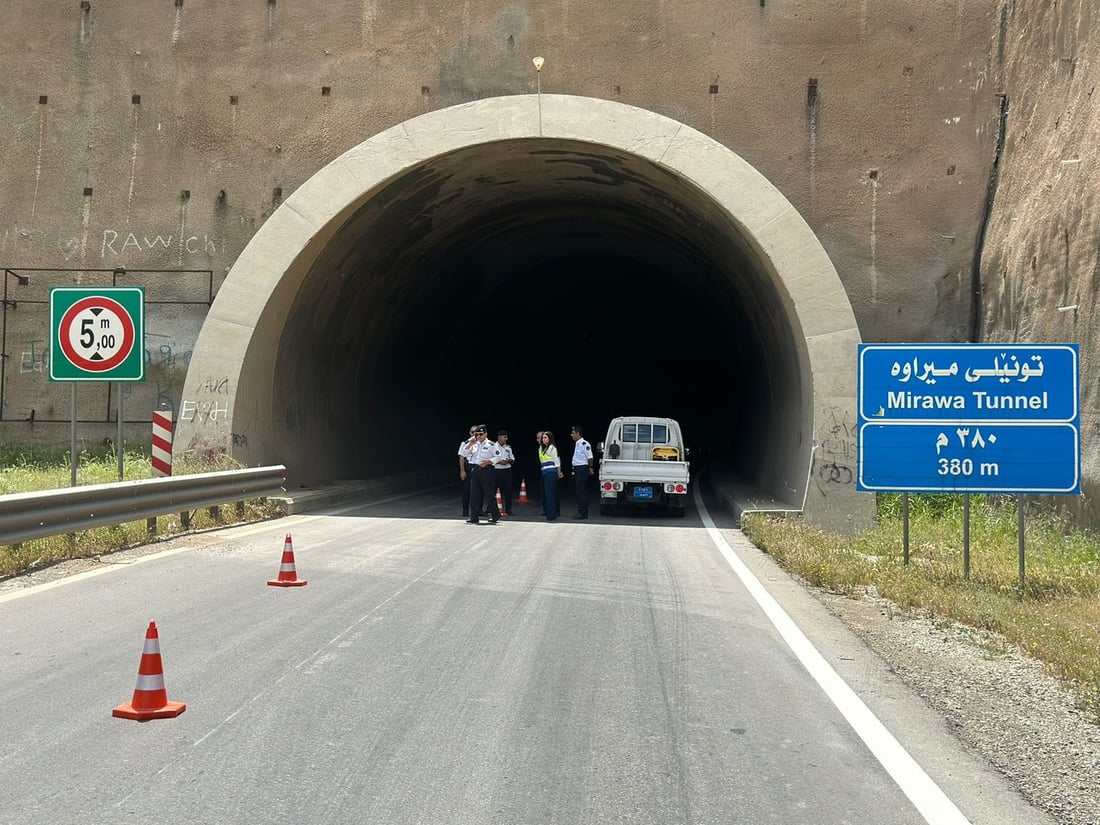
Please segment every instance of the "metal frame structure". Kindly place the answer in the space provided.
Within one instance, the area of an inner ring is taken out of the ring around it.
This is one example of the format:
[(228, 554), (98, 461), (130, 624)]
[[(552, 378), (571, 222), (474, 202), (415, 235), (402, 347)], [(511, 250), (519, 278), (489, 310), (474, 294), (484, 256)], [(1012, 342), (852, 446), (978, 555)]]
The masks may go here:
[[(111, 286), (119, 286), (119, 277), (153, 275), (167, 276), (198, 275), (205, 276), (207, 283), (205, 300), (191, 301), (166, 301), (146, 300), (145, 305), (202, 305), (209, 308), (213, 304), (214, 292), (214, 276), (212, 270), (198, 269), (143, 269), (127, 270), (124, 266), (110, 269), (12, 267), (4, 266), (4, 272), (0, 327), (0, 422), (4, 421), (4, 398), (6, 387), (6, 364), (9, 357), (7, 350), (7, 323), (9, 309), (15, 310), (19, 303), (48, 305), (50, 299), (14, 300), (9, 297), (9, 281), (13, 276), (20, 287), (30, 286), (31, 276), (25, 273), (76, 273), (111, 276)], [(112, 406), (108, 398), (108, 410)]]

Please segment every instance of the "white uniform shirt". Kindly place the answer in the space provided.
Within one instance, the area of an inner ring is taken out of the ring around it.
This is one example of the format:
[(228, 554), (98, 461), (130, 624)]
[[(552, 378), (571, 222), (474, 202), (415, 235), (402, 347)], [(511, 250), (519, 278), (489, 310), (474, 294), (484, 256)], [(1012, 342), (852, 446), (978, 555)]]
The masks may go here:
[(501, 451), (501, 456), (500, 463), (495, 465), (499, 469), (508, 469), (514, 464), (514, 454), (510, 445), (500, 445), (498, 441), (495, 446), (498, 446)]
[(486, 440), (479, 443), (475, 443), (472, 447), (469, 454), (469, 460), (471, 464), (480, 466), (485, 461), (489, 461), (491, 467), (495, 467), (502, 457), (502, 454), (498, 443)]
[(593, 452), (590, 443), (581, 437), (575, 443), (574, 454), (572, 460), (572, 466), (576, 467), (583, 466), (588, 466), (589, 462), (593, 460)]

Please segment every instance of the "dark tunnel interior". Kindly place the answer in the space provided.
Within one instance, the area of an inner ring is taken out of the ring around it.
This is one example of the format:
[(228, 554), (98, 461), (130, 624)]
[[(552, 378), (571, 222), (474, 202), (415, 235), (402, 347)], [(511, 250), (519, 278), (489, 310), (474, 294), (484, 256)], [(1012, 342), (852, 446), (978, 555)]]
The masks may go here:
[(300, 449), (329, 451), (339, 478), (369, 478), (425, 468), (455, 466), (455, 450), (472, 422), (509, 431), (520, 468), (536, 466), (532, 441), (537, 430), (550, 429), (570, 456), (569, 428), (579, 423), (593, 445), (602, 440), (611, 417), (624, 414), (669, 416), (680, 420), (695, 465), (719, 460), (750, 482), (760, 472), (776, 406), (797, 396), (795, 337), (774, 286), (762, 274), (737, 226), (694, 187), (644, 159), (581, 145), (514, 141), (487, 145), (439, 158), (364, 196), (315, 260), (294, 299), (282, 332), (274, 385), (296, 388), (281, 412), (290, 434), (301, 433)]
[[(505, 428), (517, 449), (533, 459), (532, 441), (537, 430), (550, 429), (566, 445), (571, 427), (579, 423), (593, 445), (602, 439), (610, 418), (624, 414), (667, 415), (679, 420), (696, 457), (718, 450), (734, 459), (738, 451), (737, 432), (751, 431), (761, 394), (761, 374), (749, 364), (760, 359), (754, 342), (730, 316), (730, 306), (720, 307), (695, 294), (682, 278), (651, 263), (597, 255), (571, 256), (533, 265), (489, 292), (469, 296), (470, 317), (455, 325), (431, 309), (400, 327), (387, 345), (373, 386), (364, 385), (364, 391), (395, 399), (375, 412), (380, 430), (408, 437), (429, 448), (418, 460), (449, 454), (470, 423), (487, 423), (492, 433)], [(424, 429), (406, 436), (407, 422), (421, 420)]]

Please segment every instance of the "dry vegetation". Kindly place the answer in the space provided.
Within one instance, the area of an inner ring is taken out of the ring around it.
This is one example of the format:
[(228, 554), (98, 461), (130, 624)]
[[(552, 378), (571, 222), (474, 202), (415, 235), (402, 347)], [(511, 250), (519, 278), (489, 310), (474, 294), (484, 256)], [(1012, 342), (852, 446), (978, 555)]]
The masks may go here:
[[(14, 576), (69, 559), (98, 556), (148, 542), (153, 538), (143, 520), (29, 541), (18, 545), (0, 546), (0, 578)], [(5, 453), (0, 450), (0, 495), (62, 488), (70, 486), (72, 472), (68, 453), (22, 451)], [(198, 530), (243, 521), (253, 521), (280, 515), (276, 505), (268, 501), (258, 499), (245, 502), (243, 507), (230, 506), (197, 510), (190, 514), (190, 530)], [(82, 451), (78, 458), (77, 485), (119, 482), (117, 457), (111, 453)], [(123, 462), (123, 480), (129, 481), (150, 478), (152, 474), (150, 457), (144, 454), (127, 452)], [(157, 517), (155, 536), (176, 535), (184, 530), (179, 513)], [(229, 461), (217, 463), (177, 464), (174, 468), (176, 474), (192, 473), (234, 469), (236, 465)]]
[(961, 496), (910, 496), (910, 561), (904, 565), (901, 495), (880, 496), (878, 523), (874, 528), (851, 537), (824, 532), (796, 519), (777, 519), (756, 515), (745, 519), (744, 530), (756, 545), (811, 584), (857, 598), (870, 591), (906, 610), (919, 610), (939, 621), (955, 621), (993, 632), (1028, 652), (1068, 685), (1094, 721), (1100, 721), (1100, 538), (1089, 532), (1069, 528), (1052, 511), (1025, 511), (1025, 577), (1020, 587), (1016, 500), (973, 498), (970, 522), (970, 576), (964, 577), (963, 509)]

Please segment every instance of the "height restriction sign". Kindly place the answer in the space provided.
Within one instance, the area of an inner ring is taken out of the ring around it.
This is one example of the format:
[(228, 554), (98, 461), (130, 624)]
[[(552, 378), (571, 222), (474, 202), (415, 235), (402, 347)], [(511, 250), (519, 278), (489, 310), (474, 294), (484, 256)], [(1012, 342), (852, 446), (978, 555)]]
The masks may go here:
[(51, 330), (50, 379), (56, 381), (144, 381), (144, 331), (143, 326), (144, 290), (136, 287), (88, 288), (54, 287), (50, 293)]

